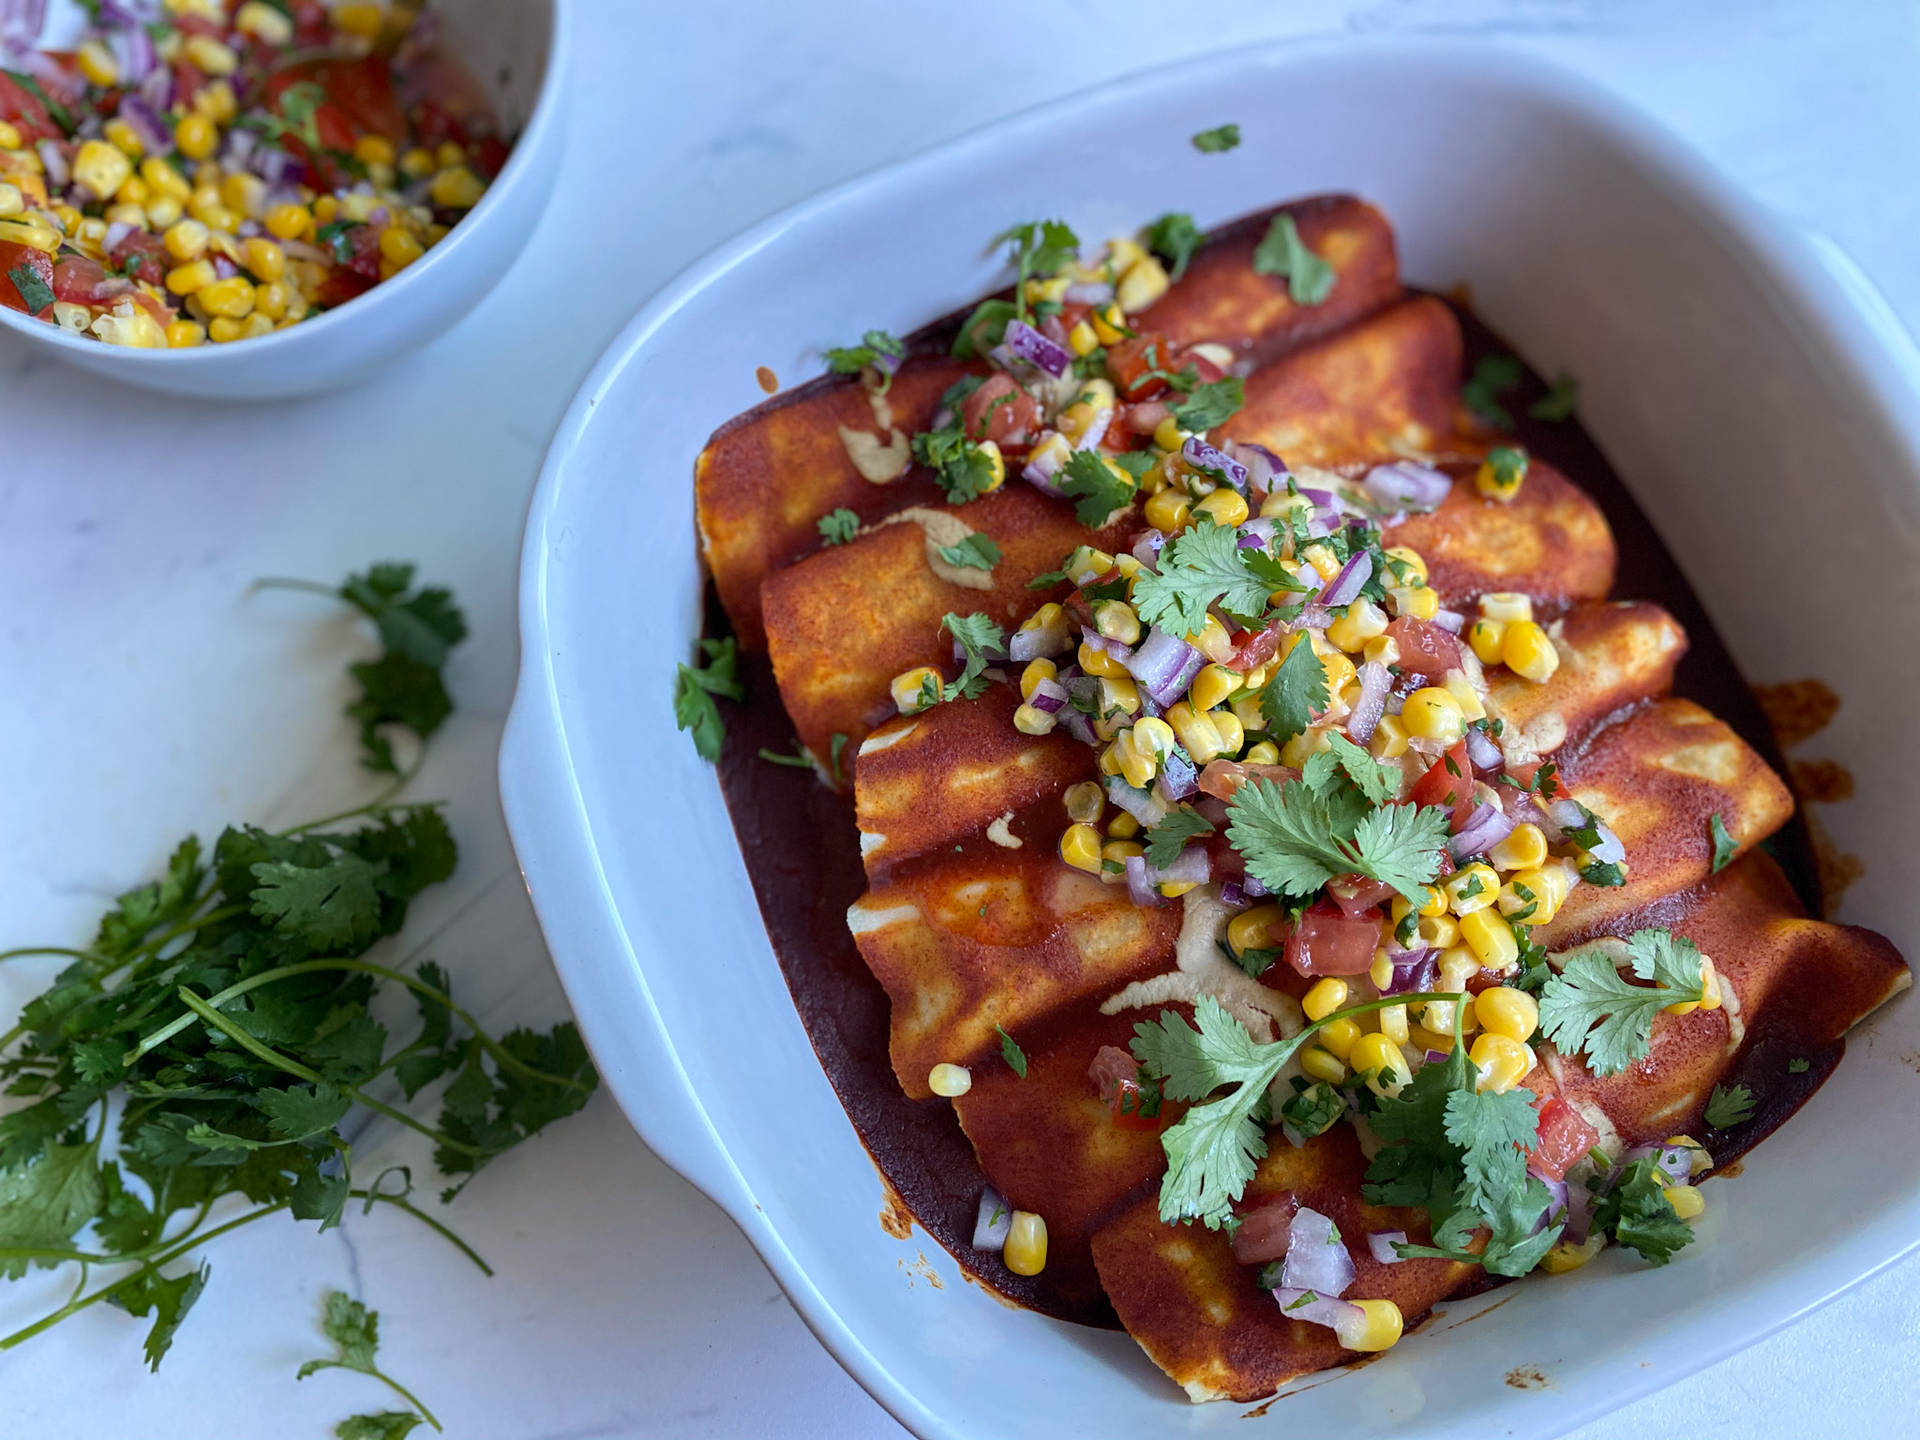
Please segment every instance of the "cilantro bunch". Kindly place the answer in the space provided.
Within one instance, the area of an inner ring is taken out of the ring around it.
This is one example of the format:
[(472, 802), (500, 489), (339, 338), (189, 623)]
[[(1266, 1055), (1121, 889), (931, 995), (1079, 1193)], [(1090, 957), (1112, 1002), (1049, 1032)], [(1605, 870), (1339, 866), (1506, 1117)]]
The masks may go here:
[[(20, 1104), (0, 1118), (0, 1278), (22, 1279), (36, 1268), (77, 1270), (72, 1297), (39, 1320), (0, 1339), (4, 1351), (103, 1301), (150, 1321), (145, 1355), (156, 1369), (211, 1272), (193, 1259), (206, 1241), (280, 1212), (330, 1229), (352, 1201), (398, 1208), (445, 1236), (485, 1268), (441, 1223), (411, 1202), (411, 1172), (396, 1167), (369, 1179), (357, 1173), (346, 1121), (357, 1106), (428, 1138), (449, 1199), (488, 1161), (585, 1103), (598, 1081), (573, 1024), (490, 1037), (454, 999), (446, 972), (430, 961), (407, 973), (372, 954), (401, 929), (413, 899), (454, 872), (458, 852), (438, 803), (393, 804), (383, 801), (287, 831), (231, 826), (207, 849), (192, 835), (176, 846), (161, 876), (118, 897), (85, 947), (30, 947), (0, 956), (55, 955), (69, 962), (0, 1039), (0, 1086)], [(388, 651), (372, 674), (405, 673), (409, 688), (441, 687), (437, 662), (466, 629), (447, 591), (412, 589), (412, 567), (387, 565), (349, 579), (337, 592), (375, 620)], [(409, 994), (415, 1017), (399, 1041), (373, 1008), (383, 993)], [(370, 767), (399, 773), (369, 710), (355, 709)], [(443, 1080), (437, 1119), (417, 1100)], [(440, 722), (415, 711), (407, 722), (424, 735)]]

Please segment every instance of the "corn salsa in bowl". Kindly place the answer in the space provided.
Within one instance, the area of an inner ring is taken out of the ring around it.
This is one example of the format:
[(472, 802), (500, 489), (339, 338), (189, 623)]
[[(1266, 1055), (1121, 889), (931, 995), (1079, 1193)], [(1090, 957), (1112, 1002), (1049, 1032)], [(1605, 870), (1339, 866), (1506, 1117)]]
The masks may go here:
[(39, 48), (46, 0), (0, 0), (0, 304), (80, 337), (132, 348), (188, 348), (264, 336), (344, 304), (415, 263), (477, 204), (510, 153), (483, 91), (439, 48), (434, 14), (349, 0), (89, 0), (86, 25), (68, 49)]

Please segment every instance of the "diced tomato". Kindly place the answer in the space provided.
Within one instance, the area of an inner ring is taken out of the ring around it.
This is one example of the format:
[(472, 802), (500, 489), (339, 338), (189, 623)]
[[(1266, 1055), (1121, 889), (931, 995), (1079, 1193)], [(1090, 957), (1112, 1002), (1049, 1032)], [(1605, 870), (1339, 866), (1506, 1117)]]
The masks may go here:
[(176, 58), (171, 64), (175, 93), (181, 95), (193, 95), (208, 82), (208, 76), (188, 59)]
[(1113, 428), (1130, 430), (1136, 436), (1151, 436), (1162, 422), (1171, 417), (1171, 407), (1160, 401), (1147, 401), (1124, 407), (1120, 415), (1121, 424)]
[(56, 299), (63, 302), (92, 306), (99, 299), (98, 288), (105, 278), (103, 267), (97, 262), (83, 257), (69, 256), (63, 258), (54, 266), (52, 282)]
[(0, 305), (20, 312), (45, 314), (50, 308), (50, 303), (37, 312), (29, 311), (25, 300), (12, 276), (13, 271), (23, 268), (34, 275), (49, 289), (53, 288), (55, 268), (50, 256), (36, 248), (7, 241), (0, 241)]
[(292, 9), (295, 31), (292, 49), (318, 48), (331, 40), (332, 26), (328, 8), (319, 0), (295, 0)]
[(967, 437), (976, 441), (991, 440), (1000, 445), (1027, 443), (1035, 432), (1040, 414), (1038, 403), (1006, 373), (997, 373), (982, 384), (962, 403), (962, 428)]
[[(1529, 789), (1534, 786), (1539, 771), (1546, 762), (1538, 760), (1519, 764), (1508, 763), (1506, 771), (1521, 787)], [(1558, 788), (1553, 779), (1549, 779), (1539, 792), (1539, 803), (1544, 804), (1554, 796)], [(1518, 793), (1502, 787), (1509, 797)]]
[(1346, 915), (1353, 916), (1375, 910), (1397, 892), (1390, 884), (1351, 874), (1337, 879), (1326, 885), (1327, 893)]
[(1120, 1129), (1159, 1130), (1163, 1123), (1156, 1104), (1154, 1115), (1142, 1113), (1148, 1092), (1139, 1079), (1139, 1067), (1132, 1054), (1115, 1046), (1102, 1046), (1089, 1068), (1088, 1075), (1101, 1097), (1111, 1107), (1113, 1123)]
[[(168, 266), (167, 253), (161, 236), (142, 230), (131, 230), (109, 251), (109, 259), (116, 271), (158, 285), (163, 283)], [(137, 256), (137, 263), (129, 264)]]
[(0, 70), (0, 119), (11, 123), (22, 132), (23, 139), (30, 145), (38, 140), (63, 138), (63, 132), (53, 121), (45, 106), (37, 96)]
[[(510, 153), (508, 145), (497, 136), (489, 135), (476, 140), (469, 148), (469, 157), (478, 174), (489, 180), (495, 178), (504, 167)], [(1066, 314), (1063, 309), (1062, 320), (1070, 329), (1072, 322), (1066, 320)]]
[(1534, 1107), (1538, 1114), (1538, 1132), (1535, 1145), (1529, 1156), (1528, 1168), (1545, 1179), (1563, 1180), (1569, 1168), (1587, 1154), (1599, 1141), (1598, 1131), (1583, 1120), (1573, 1106), (1559, 1096), (1550, 1096), (1539, 1099)]
[(1290, 767), (1275, 764), (1251, 763), (1228, 760), (1215, 760), (1207, 764), (1196, 779), (1199, 789), (1208, 795), (1229, 801), (1244, 784), (1254, 779), (1264, 778), (1279, 783), (1299, 778), (1300, 772)]
[(1229, 668), (1243, 673), (1268, 663), (1279, 653), (1280, 646), (1290, 632), (1289, 622), (1283, 619), (1276, 619), (1266, 628), (1244, 639), (1238, 644), (1226, 663)]
[(1170, 371), (1171, 348), (1165, 336), (1157, 333), (1148, 333), (1124, 340), (1107, 349), (1107, 372), (1124, 400), (1145, 400), (1163, 394), (1169, 386), (1160, 373)]
[(1463, 739), (1444, 755), (1415, 783), (1407, 798), (1417, 806), (1439, 806), (1452, 809), (1452, 825), (1456, 830), (1466, 823), (1473, 808), (1474, 770)]
[(1400, 616), (1388, 626), (1386, 634), (1398, 647), (1398, 664), (1403, 672), (1417, 674), (1431, 681), (1439, 681), (1449, 670), (1462, 668), (1458, 639), (1436, 624), (1409, 616)]
[(448, 141), (465, 145), (467, 137), (462, 126), (448, 110), (432, 99), (422, 101), (415, 107), (412, 118), (417, 143), (426, 148), (435, 148)]
[(1375, 908), (1350, 916), (1335, 905), (1321, 899), (1304, 912), (1286, 943), (1285, 957), (1289, 965), (1302, 977), (1347, 976), (1364, 973), (1370, 968), (1382, 936), (1382, 914)]
[(1298, 1209), (1298, 1199), (1292, 1192), (1288, 1192), (1272, 1198), (1242, 1214), (1231, 1243), (1234, 1259), (1243, 1264), (1261, 1264), (1284, 1258), (1290, 1241), (1291, 1224)]

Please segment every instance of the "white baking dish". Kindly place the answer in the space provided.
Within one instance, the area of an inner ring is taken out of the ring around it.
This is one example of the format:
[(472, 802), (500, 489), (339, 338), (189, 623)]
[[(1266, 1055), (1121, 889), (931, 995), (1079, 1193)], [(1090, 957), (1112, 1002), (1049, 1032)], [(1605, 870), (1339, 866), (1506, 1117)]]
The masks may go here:
[[(1550, 1436), (1752, 1342), (1901, 1255), (1920, 1237), (1920, 1148), (1884, 1141), (1909, 1132), (1920, 1009), (1906, 1001), (1869, 1023), (1834, 1080), (1729, 1183), (1713, 1184), (1701, 1243), (1659, 1272), (1616, 1253), (1565, 1280), (1537, 1279), (1453, 1309), (1375, 1365), (1309, 1381), (1260, 1420), (1231, 1405), (1194, 1408), (1126, 1340), (1009, 1309), (972, 1284), (922, 1235), (903, 1245), (880, 1228), (881, 1184), (819, 1069), (768, 945), (713, 775), (672, 726), (669, 683), (701, 621), (689, 467), (711, 428), (759, 400), (757, 365), (794, 384), (819, 368), (818, 349), (878, 325), (902, 333), (999, 283), (983, 242), (1008, 223), (1058, 213), (1091, 238), (1128, 231), (1165, 206), (1190, 208), (1203, 225), (1315, 190), (1353, 190), (1381, 204), (1398, 229), (1407, 276), (1432, 286), (1467, 280), (1484, 315), (1539, 366), (1580, 376), (1585, 419), (1670, 542), (1752, 679), (1823, 676), (1846, 698), (1838, 721), (1810, 747), (1863, 777), (1861, 799), (1823, 812), (1841, 844), (1869, 861), (1844, 910), (1913, 951), (1920, 937), (1912, 857), (1920, 853), (1920, 788), (1906, 742), (1920, 704), (1920, 672), (1893, 638), (1920, 613), (1920, 358), (1868, 289), (1831, 251), (1762, 214), (1671, 138), (1587, 84), (1511, 52), (1453, 44), (1342, 44), (1269, 47), (1155, 72), (1017, 117), (786, 211), (702, 261), (655, 296), (602, 358), (558, 431), (532, 507), (522, 575), (523, 674), (501, 757), (507, 817), (556, 961), (611, 1090), (648, 1142), (737, 1219), (823, 1342), (907, 1426), (923, 1436), (1385, 1435)], [(1225, 118), (1241, 123), (1247, 143), (1228, 156), (1201, 156), (1185, 137)], [(909, 1283), (915, 1251), (924, 1251), (945, 1288)]]

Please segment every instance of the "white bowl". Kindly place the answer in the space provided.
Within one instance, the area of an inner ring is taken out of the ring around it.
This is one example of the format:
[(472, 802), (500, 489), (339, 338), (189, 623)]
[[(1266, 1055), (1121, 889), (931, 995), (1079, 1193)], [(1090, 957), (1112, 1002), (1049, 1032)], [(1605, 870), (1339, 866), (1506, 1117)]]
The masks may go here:
[[(509, 160), (477, 206), (418, 262), (359, 297), (311, 320), (254, 339), (180, 350), (129, 349), (71, 335), (58, 326), (0, 307), (0, 328), (23, 337), (28, 347), (101, 377), (167, 393), (205, 399), (248, 400), (282, 398), (337, 389), (430, 341), (470, 311), (493, 288), (523, 247), (545, 208), (559, 164), (565, 107), (560, 76), (573, 0), (433, 0), (445, 42), (489, 95), (506, 134), (519, 133)], [(70, 8), (49, 18), (49, 36), (74, 17)]]
[[(1905, 759), (1920, 673), (1887, 638), (1920, 613), (1920, 355), (1843, 262), (1758, 210), (1664, 132), (1578, 79), (1501, 50), (1452, 44), (1342, 42), (1253, 50), (1157, 71), (1028, 113), (839, 188), (766, 222), (683, 273), (642, 309), (583, 385), (552, 446), (532, 508), (521, 575), (524, 666), (500, 761), (506, 815), (556, 962), (608, 1085), (645, 1140), (736, 1218), (823, 1342), (905, 1425), (922, 1436), (1384, 1435), (1551, 1436), (1746, 1345), (1904, 1254), (1920, 1236), (1920, 1148), (1897, 1142), (1916, 1081), (1902, 1054), (1920, 1047), (1920, 1006), (1899, 1002), (1865, 1026), (1835, 1078), (1729, 1182), (1715, 1182), (1700, 1244), (1660, 1271), (1614, 1253), (1566, 1279), (1536, 1279), (1455, 1307), (1375, 1364), (1305, 1382), (1261, 1419), (1228, 1404), (1194, 1408), (1126, 1340), (1007, 1308), (970, 1283), (925, 1236), (903, 1244), (880, 1229), (881, 1185), (814, 1058), (769, 947), (713, 774), (672, 726), (669, 683), (702, 619), (689, 468), (710, 429), (758, 400), (756, 365), (795, 383), (819, 369), (818, 348), (877, 325), (902, 333), (997, 284), (983, 241), (1010, 222), (1063, 213), (1085, 237), (1128, 232), (1159, 205), (1189, 206), (1204, 225), (1315, 190), (1350, 189), (1379, 202), (1398, 228), (1407, 275), (1430, 286), (1468, 280), (1483, 314), (1538, 365), (1581, 377), (1584, 418), (1667, 537), (1751, 678), (1827, 677), (1845, 696), (1838, 722), (1808, 747), (1872, 779), (1859, 801), (1822, 811), (1841, 844), (1869, 860), (1844, 917), (1881, 928), (1912, 953), (1920, 937), (1912, 857), (1920, 852), (1920, 771)], [(1185, 138), (1224, 116), (1240, 122), (1247, 142), (1228, 156), (1200, 156)], [(916, 1249), (946, 1283), (909, 1285)], [(1506, 1383), (1537, 1371), (1549, 1388)]]

